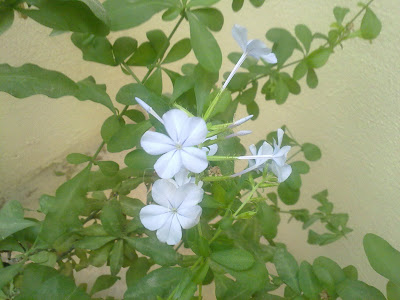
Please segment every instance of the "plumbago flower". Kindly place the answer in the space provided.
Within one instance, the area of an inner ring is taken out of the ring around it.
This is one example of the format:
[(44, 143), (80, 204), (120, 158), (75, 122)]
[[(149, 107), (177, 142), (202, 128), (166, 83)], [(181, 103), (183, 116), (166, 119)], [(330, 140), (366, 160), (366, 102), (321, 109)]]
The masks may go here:
[[(157, 119), (164, 125), (168, 135), (156, 132), (148, 131), (141, 137), (141, 146), (146, 152), (152, 155), (162, 155), (157, 161), (154, 166), (155, 170), (160, 177), (166, 179), (171, 178), (180, 171), (182, 167), (194, 173), (199, 173), (205, 170), (208, 166), (207, 153), (211, 150), (206, 148), (202, 149), (196, 147), (205, 141), (208, 133), (206, 123), (202, 118), (196, 117), (188, 117), (183, 111), (176, 109), (172, 109), (164, 114), (161, 118), (157, 115)], [(146, 110), (152, 114), (156, 114), (153, 110)], [(142, 105), (138, 100), (142, 101), (136, 97), (137, 102)]]
[(274, 147), (273, 147), (265, 141), (257, 152), (255, 145), (249, 146), (252, 156), (247, 156), (239, 157), (239, 159), (249, 159), (249, 168), (246, 169), (238, 173), (233, 175), (233, 177), (239, 176), (253, 170), (257, 170), (257, 172), (262, 172), (267, 162), (269, 170), (273, 172), (277, 177), (279, 182), (283, 182), (291, 175), (292, 169), (290, 165), (286, 164), (287, 153), (290, 151), (291, 147), (287, 146), (281, 147), (284, 132), (281, 128), (277, 130), (278, 144), (274, 139)]
[(160, 179), (153, 184), (152, 191), (152, 195), (153, 199), (157, 204), (148, 205), (142, 208), (140, 212), (140, 219), (143, 225), (148, 229), (153, 231), (157, 230), (156, 235), (159, 240), (170, 245), (175, 245), (182, 239), (182, 229), (188, 229), (194, 226), (199, 222), (202, 211), (202, 208), (198, 205), (202, 200), (204, 191), (200, 186), (190, 182), (180, 185), (172, 179)]
[(243, 53), (225, 82), (222, 88), (224, 90), (238, 69), (243, 63), (247, 56), (251, 56), (257, 59), (257, 60), (261, 58), (267, 62), (271, 64), (278, 63), (275, 55), (270, 48), (269, 48), (261, 41), (257, 39), (251, 40), (247, 40), (247, 28), (235, 24), (232, 30), (232, 35), (241, 48)]

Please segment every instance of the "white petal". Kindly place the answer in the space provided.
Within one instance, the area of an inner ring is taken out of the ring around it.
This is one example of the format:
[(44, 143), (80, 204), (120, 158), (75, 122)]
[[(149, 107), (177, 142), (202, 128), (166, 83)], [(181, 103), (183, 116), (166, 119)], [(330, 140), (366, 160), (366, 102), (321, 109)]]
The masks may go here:
[(169, 245), (174, 245), (178, 243), (181, 239), (182, 235), (182, 232), (180, 224), (177, 218), (176, 214), (171, 214), (167, 221), (164, 224), (161, 228), (157, 230), (157, 237), (161, 242), (165, 242)]
[(277, 153), (275, 154), (273, 159), (279, 166), (283, 166), (284, 165), (286, 161), (287, 153), (290, 151), (291, 147), (289, 146), (285, 146), (280, 149), (278, 148), (279, 149)]
[(182, 162), (180, 152), (182, 151), (178, 150), (174, 150), (166, 153), (159, 158), (156, 163), (155, 162), (154, 168), (157, 173), (159, 177), (167, 179), (171, 178), (180, 170), (182, 166)]
[(248, 54), (248, 55), (252, 56), (257, 59), (264, 55), (269, 55), (267, 54), (271, 53), (271, 49), (266, 47), (266, 45), (261, 41), (257, 39), (253, 40), (250, 40), (247, 44), (246, 51)]
[(191, 177), (187, 176), (189, 175), (189, 171), (185, 168), (181, 168), (181, 169), (174, 177), (175, 181), (178, 186), (183, 186), (185, 184), (190, 182), (191, 178)]
[(175, 195), (176, 203), (175, 202), (177, 208), (185, 208), (192, 207), (196, 205), (202, 201), (204, 193), (203, 189), (199, 186), (193, 183), (188, 183), (181, 187), (180, 188)]
[(164, 114), (162, 118), (164, 121), (164, 125), (166, 129), (168, 134), (174, 142), (178, 142), (181, 132), (185, 123), (188, 118), (188, 116), (183, 111), (176, 109), (172, 109)]
[(272, 162), (269, 167), (270, 167), (271, 171), (278, 177), (278, 182), (282, 182), (286, 180), (290, 175), (292, 171), (292, 167), (290, 165), (286, 164), (282, 166), (278, 166), (275, 162)]
[(171, 199), (173, 199), (175, 194), (177, 190), (177, 188), (170, 180), (164, 179), (160, 179), (156, 181), (155, 182), (152, 187), (152, 197), (154, 201), (160, 205), (164, 206), (166, 208), (170, 208), (172, 205)]
[(213, 144), (206, 147), (203, 147), (203, 149), (206, 148), (207, 154), (208, 156), (212, 156), (215, 155), (218, 150), (218, 146), (217, 144)]
[(232, 35), (243, 51), (244, 52), (246, 51), (247, 41), (247, 30), (246, 28), (239, 25), (235, 24), (232, 29)]
[(168, 218), (171, 213), (170, 213), (169, 209), (159, 205), (148, 205), (144, 207), (143, 207), (140, 212), (140, 219), (145, 228), (146, 228), (153, 231), (158, 229), (162, 227)]
[(257, 155), (257, 150), (255, 145), (253, 144), (249, 146), (250, 151), (252, 155)]
[(149, 154), (154, 155), (160, 155), (175, 149), (175, 145), (173, 141), (167, 136), (163, 134), (155, 132), (149, 131), (148, 131), (142, 136), (141, 141), (141, 145), (144, 150)]
[(196, 205), (195, 206), (186, 208), (178, 209), (177, 217), (182, 228), (187, 229), (188, 229), (194, 226), (199, 222), (201, 214), (202, 214), (202, 209), (200, 206)]
[(269, 54), (261, 56), (262, 59), (271, 64), (275, 64), (277, 63), (277, 59), (274, 53), (269, 53)]
[(266, 160), (264, 161), (260, 159), (261, 160), (257, 160), (257, 163), (250, 167), (240, 172), (236, 173), (232, 175), (231, 176), (231, 177), (235, 177), (240, 176), (244, 174), (254, 170), (258, 168), (263, 167), (263, 165), (266, 161), (268, 159), (264, 159)]
[(181, 153), (181, 157), (183, 166), (190, 171), (194, 173), (199, 173), (203, 171), (207, 168), (208, 164), (206, 152), (201, 149), (193, 147), (185, 147), (180, 151)]
[(196, 146), (204, 142), (206, 138), (207, 132), (208, 134), (206, 122), (202, 118), (196, 117), (192, 117), (187, 119), (183, 126), (179, 139), (179, 143), (184, 147)]
[(272, 155), (273, 153), (273, 149), (271, 145), (269, 143), (265, 142), (264, 142), (260, 148), (259, 147), (258, 155)]
[(278, 145), (280, 148), (282, 143), (284, 132), (280, 127), (277, 131)]

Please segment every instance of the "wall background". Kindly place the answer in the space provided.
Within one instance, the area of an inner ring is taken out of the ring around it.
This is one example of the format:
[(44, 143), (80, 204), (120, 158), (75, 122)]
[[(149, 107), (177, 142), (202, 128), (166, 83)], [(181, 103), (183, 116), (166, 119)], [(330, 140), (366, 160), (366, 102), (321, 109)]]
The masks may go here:
[[(278, 241), (286, 242), (291, 250), (297, 254), (297, 259), (313, 260), (316, 256), (323, 255), (333, 258), (342, 266), (353, 264), (358, 267), (361, 279), (383, 290), (385, 281), (370, 268), (362, 248), (362, 237), (369, 232), (374, 232), (389, 241), (395, 248), (400, 249), (400, 188), (399, 184), (400, 174), (399, 162), (400, 96), (400, 59), (398, 53), (400, 46), (399, 23), (400, 4), (398, 0), (374, 1), (373, 8), (384, 25), (381, 34), (371, 45), (367, 41), (353, 40), (345, 42), (343, 51), (339, 47), (329, 60), (328, 64), (318, 71), (319, 85), (315, 90), (310, 90), (302, 79), (302, 93), (298, 96), (291, 96), (282, 107), (270, 101), (266, 102), (261, 94), (257, 99), (263, 117), (245, 125), (255, 133), (242, 139), (247, 146), (265, 137), (266, 133), (286, 124), (299, 141), (315, 143), (321, 147), (323, 156), (321, 160), (311, 164), (311, 173), (304, 177), (301, 200), (303, 206), (315, 209), (316, 203), (310, 196), (328, 187), (330, 200), (334, 202), (336, 211), (350, 213), (350, 226), (355, 230), (348, 238), (324, 247), (306, 245), (307, 234), (294, 222), (282, 226)], [(55, 168), (66, 169), (65, 156), (71, 152), (93, 153), (100, 142), (100, 126), (109, 114), (107, 109), (89, 101), (81, 102), (69, 97), (50, 99), (40, 95), (24, 99), (15, 99), (6, 93), (0, 93), (0, 177), (0, 200), (17, 199), (35, 207), (38, 196), (44, 193), (52, 193), (62, 180), (52, 175)], [(0, 62), (18, 66), (28, 62), (50, 69), (61, 71), (76, 81), (93, 74), (98, 83), (106, 83), (112, 100), (121, 86), (131, 82), (130, 78), (122, 74), (118, 67), (112, 68), (81, 60), (81, 51), (70, 42), (69, 34), (52, 37), (48, 36), (51, 30), (28, 20), (17, 18), (13, 27), (0, 37)], [(304, 23), (314, 31), (327, 32), (333, 19), (332, 8), (337, 5), (350, 7), (352, 16), (357, 10), (357, 1), (323, 1), (303, 0), (300, 6), (298, 2), (285, 0), (270, 0), (260, 9), (253, 8), (248, 2), (239, 13), (233, 13), (230, 7), (231, 1), (223, 0), (216, 6), (226, 15), (223, 30), (216, 35), (225, 57), (221, 73), (231, 70), (232, 64), (225, 58), (230, 51), (239, 51), (239, 47), (231, 37), (230, 30), (235, 23), (247, 26), (250, 38), (265, 39), (265, 34), (270, 27), (283, 27), (293, 32), (295, 24)], [(113, 33), (110, 38), (112, 42), (121, 35), (133, 36), (140, 42), (145, 39), (145, 31), (158, 27), (169, 33), (174, 24), (162, 22), (159, 13), (148, 24), (128, 31)], [(188, 36), (188, 25), (179, 29), (173, 41)], [(246, 114), (242, 109), (238, 118)]]

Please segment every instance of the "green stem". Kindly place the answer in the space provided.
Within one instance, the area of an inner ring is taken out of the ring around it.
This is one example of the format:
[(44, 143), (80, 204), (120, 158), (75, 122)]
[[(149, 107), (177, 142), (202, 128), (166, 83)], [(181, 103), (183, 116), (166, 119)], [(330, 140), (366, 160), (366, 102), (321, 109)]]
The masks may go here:
[(211, 115), (211, 114), (219, 100), (219, 99), (221, 96), (223, 91), (221, 89), (211, 103), (203, 117), (203, 118), (206, 122), (207, 120)]
[(206, 182), (213, 182), (232, 179), (234, 178), (230, 176), (209, 176), (201, 178), (201, 181)]
[(363, 11), (367, 9), (374, 0), (370, 0), (354, 17), (348, 22), (346, 24), (345, 28), (349, 28), (347, 27), (350, 26), (360, 15)]
[(299, 150), (292, 155), (286, 160), (289, 161), (294, 157), (301, 152), (303, 151), (301, 149)]
[(254, 186), (246, 200), (245, 200), (233, 215), (233, 217), (236, 217), (239, 213), (244, 207), (251, 199), (253, 195), (257, 190), (259, 185), (259, 183)]
[(140, 79), (136, 76), (130, 67), (124, 62), (121, 64), (126, 70), (126, 72), (127, 70), (129, 74), (135, 79), (137, 83), (141, 84), (141, 83)]
[(199, 291), (199, 295), (198, 296), (199, 300), (203, 299), (202, 298), (202, 284), (199, 284), (199, 289), (198, 287)]
[(207, 156), (207, 160), (210, 161), (227, 161), (235, 160), (239, 159), (235, 156)]

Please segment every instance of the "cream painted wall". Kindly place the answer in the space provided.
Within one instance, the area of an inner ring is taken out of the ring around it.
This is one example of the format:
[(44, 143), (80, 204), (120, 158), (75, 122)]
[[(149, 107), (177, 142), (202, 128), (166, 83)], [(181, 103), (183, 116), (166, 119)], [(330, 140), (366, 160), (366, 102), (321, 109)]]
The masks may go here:
[[(279, 240), (286, 243), (299, 259), (311, 259), (320, 255), (330, 256), (342, 265), (353, 264), (359, 268), (361, 279), (383, 290), (385, 281), (370, 269), (362, 249), (362, 237), (368, 232), (376, 232), (400, 250), (400, 186), (399, 150), (400, 108), (399, 100), (400, 62), (398, 51), (400, 47), (399, 20), (400, 4), (399, 0), (380, 0), (373, 4), (374, 10), (383, 22), (383, 29), (380, 37), (371, 44), (360, 40), (349, 41), (331, 57), (327, 65), (318, 71), (320, 83), (316, 90), (309, 90), (302, 79), (302, 93), (298, 96), (291, 96), (285, 105), (278, 106), (273, 102), (264, 101), (262, 95), (258, 96), (262, 117), (246, 126), (255, 133), (243, 139), (245, 146), (265, 137), (265, 133), (286, 124), (299, 141), (315, 143), (321, 147), (323, 155), (321, 160), (312, 164), (311, 173), (303, 178), (301, 204), (311, 208), (316, 207), (311, 195), (324, 189), (329, 188), (329, 199), (335, 203), (336, 210), (350, 213), (350, 226), (355, 230), (347, 239), (325, 247), (310, 246), (306, 244), (306, 234), (294, 222), (287, 225), (283, 219)], [(81, 102), (68, 97), (56, 100), (40, 96), (35, 96), (21, 100), (0, 92), (0, 149), (1, 195), (7, 199), (16, 195), (44, 168), (56, 161), (61, 161), (67, 153), (80, 151), (92, 153), (100, 141), (99, 133), (102, 122), (109, 114), (107, 109), (90, 102)], [(29, 61), (46, 68), (64, 72), (75, 81), (93, 74), (98, 82), (107, 84), (112, 99), (120, 87), (132, 81), (116, 68), (111, 68), (81, 60), (80, 51), (69, 41), (69, 34), (48, 38), (49, 30), (31, 21), (18, 18), (10, 31), (0, 37), (0, 62), (18, 66)], [(246, 3), (244, 9), (238, 13), (233, 13), (230, 8), (231, 1), (224, 0), (216, 6), (224, 11), (226, 19), (223, 30), (216, 35), (225, 55), (239, 49), (231, 37), (230, 30), (234, 23), (245, 25), (249, 31), (249, 37), (264, 39), (267, 29), (271, 27), (283, 27), (293, 31), (295, 24), (306, 23), (312, 30), (326, 32), (333, 19), (332, 10), (335, 5), (350, 6), (354, 15), (357, 1), (323, 1), (303, 0), (300, 6), (298, 1), (269, 0), (261, 9), (256, 9)], [(150, 23), (136, 29), (112, 34), (111, 41), (122, 35), (130, 35), (143, 42), (146, 31), (155, 27), (162, 28), (168, 33), (174, 25), (162, 23), (158, 14)], [(188, 35), (187, 25), (178, 30), (175, 40)], [(225, 57), (222, 71), (228, 71), (233, 67)]]

